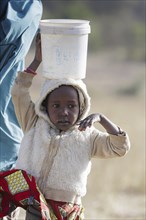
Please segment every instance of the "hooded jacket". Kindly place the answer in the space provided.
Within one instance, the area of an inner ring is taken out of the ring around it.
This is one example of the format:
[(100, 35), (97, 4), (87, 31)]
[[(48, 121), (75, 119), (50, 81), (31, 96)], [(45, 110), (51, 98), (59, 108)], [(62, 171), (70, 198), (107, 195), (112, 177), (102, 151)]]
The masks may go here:
[(82, 132), (78, 130), (78, 126), (76, 125), (64, 132), (60, 132), (51, 122), (45, 109), (42, 104), (48, 94), (55, 89), (62, 85), (70, 85), (77, 89), (79, 95), (80, 109), (81, 115), (80, 113), (79, 121), (86, 117), (90, 109), (90, 99), (85, 85), (82, 80), (64, 79), (46, 79), (42, 87), (38, 101), (34, 104), (31, 100), (29, 93), (29, 89), (32, 83), (33, 75), (29, 73), (19, 72), (12, 90), (12, 98), (16, 114), (19, 122), (23, 130), (24, 134), (22, 141), (16, 166), (17, 169), (21, 169), (26, 171), (35, 177), (38, 185), (46, 199), (50, 199), (67, 202), (80, 203), (81, 198), (86, 194), (87, 177), (91, 169), (91, 158), (95, 157), (98, 158), (110, 158), (125, 155), (130, 147), (129, 139), (127, 134), (123, 135), (113, 135), (98, 130), (93, 126)]

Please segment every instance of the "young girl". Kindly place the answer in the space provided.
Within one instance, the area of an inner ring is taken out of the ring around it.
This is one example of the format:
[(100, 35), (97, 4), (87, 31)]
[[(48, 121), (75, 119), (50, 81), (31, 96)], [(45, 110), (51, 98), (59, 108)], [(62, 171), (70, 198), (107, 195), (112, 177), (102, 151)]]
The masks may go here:
[[(30, 100), (29, 89), (36, 71), (41, 61), (40, 37), (37, 35), (37, 45), (35, 57), (30, 66), (23, 72), (19, 72), (12, 90), (12, 97), (17, 117), (20, 124), (24, 132), (24, 136), (22, 142), (19, 155), (16, 166), (17, 169), (21, 169), (26, 171), (35, 177), (38, 185), (45, 197), (49, 206), (52, 219), (76, 220), (83, 219), (83, 209), (81, 203), (81, 199), (86, 193), (87, 178), (91, 168), (91, 160), (93, 157), (100, 158), (105, 158), (120, 157), (126, 154), (130, 147), (128, 135), (101, 113), (92, 114), (87, 117), (90, 107), (90, 98), (87, 92), (86, 87), (82, 80), (66, 79), (46, 79), (42, 87), (39, 99), (35, 104)], [(31, 207), (27, 211), (26, 216), (26, 220), (37, 220), (41, 219), (40, 213)], [(105, 128), (105, 132), (101, 132), (94, 127), (95, 122), (100, 124)]]

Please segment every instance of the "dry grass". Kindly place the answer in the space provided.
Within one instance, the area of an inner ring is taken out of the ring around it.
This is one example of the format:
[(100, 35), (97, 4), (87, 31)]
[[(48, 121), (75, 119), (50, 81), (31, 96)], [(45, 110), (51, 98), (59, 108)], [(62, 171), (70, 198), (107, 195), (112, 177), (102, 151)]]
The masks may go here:
[[(121, 62), (114, 53), (107, 52), (99, 55), (93, 55), (88, 57), (87, 74), (86, 83), (90, 94), (92, 98), (92, 105), (91, 112), (101, 112), (128, 132), (131, 142), (131, 151), (125, 156), (126, 157), (106, 160), (93, 160), (92, 171), (89, 177), (88, 184), (88, 191), (86, 197), (82, 200), (85, 207), (85, 219), (106, 220), (112, 219), (137, 220), (141, 220), (146, 218), (145, 211), (145, 83), (145, 64), (141, 63), (135, 63)], [(40, 85), (41, 76), (38, 76), (34, 81), (34, 83), (31, 89), (31, 93), (34, 100), (36, 99)], [(29, 55), (27, 58), (27, 64), (29, 61)], [(98, 129), (103, 129), (98, 125), (97, 125)], [(39, 71), (41, 72), (41, 67)]]

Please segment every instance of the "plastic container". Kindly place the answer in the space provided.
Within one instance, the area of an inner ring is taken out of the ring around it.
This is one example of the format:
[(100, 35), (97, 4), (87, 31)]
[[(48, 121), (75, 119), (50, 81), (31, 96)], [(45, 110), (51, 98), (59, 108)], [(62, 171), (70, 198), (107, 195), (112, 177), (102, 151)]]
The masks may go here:
[(61, 19), (51, 19), (49, 20), (41, 20), (40, 25), (42, 45), (43, 71), (43, 76), (52, 79), (66, 78), (81, 79), (85, 78), (86, 74), (87, 53), (88, 43), (88, 35), (90, 32), (90, 28), (89, 21), (85, 20)]

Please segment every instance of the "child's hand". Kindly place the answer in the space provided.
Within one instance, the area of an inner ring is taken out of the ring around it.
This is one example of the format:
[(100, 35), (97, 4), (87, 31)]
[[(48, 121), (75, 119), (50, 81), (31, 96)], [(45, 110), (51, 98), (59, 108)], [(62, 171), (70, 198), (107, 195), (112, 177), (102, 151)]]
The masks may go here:
[(41, 43), (41, 37), (40, 33), (37, 33), (36, 37), (35, 48), (36, 46), (35, 53), (35, 58), (34, 58), (37, 62), (41, 63), (42, 61), (42, 56)]
[(81, 131), (85, 131), (87, 127), (91, 127), (95, 122), (100, 122), (101, 118), (101, 115), (98, 113), (94, 114), (92, 114), (87, 117), (83, 120), (79, 122), (79, 128), (77, 128)]
[(36, 76), (36, 71), (42, 61), (42, 57), (41, 42), (41, 37), (40, 33), (37, 33), (36, 37), (35, 46), (36, 47), (35, 50), (35, 55), (33, 60), (27, 69), (30, 69), (28, 70), (32, 72), (30, 73), (34, 72)]
[(87, 127), (90, 127), (94, 124), (92, 123), (99, 122), (101, 126), (102, 125), (107, 132), (108, 133), (113, 135), (117, 135), (120, 134), (124, 135), (126, 134), (122, 131), (121, 130), (118, 126), (111, 121), (105, 116), (103, 114), (95, 113), (96, 114), (92, 114), (87, 117), (83, 120), (78, 123), (79, 127), (78, 129), (81, 131), (85, 131)]

